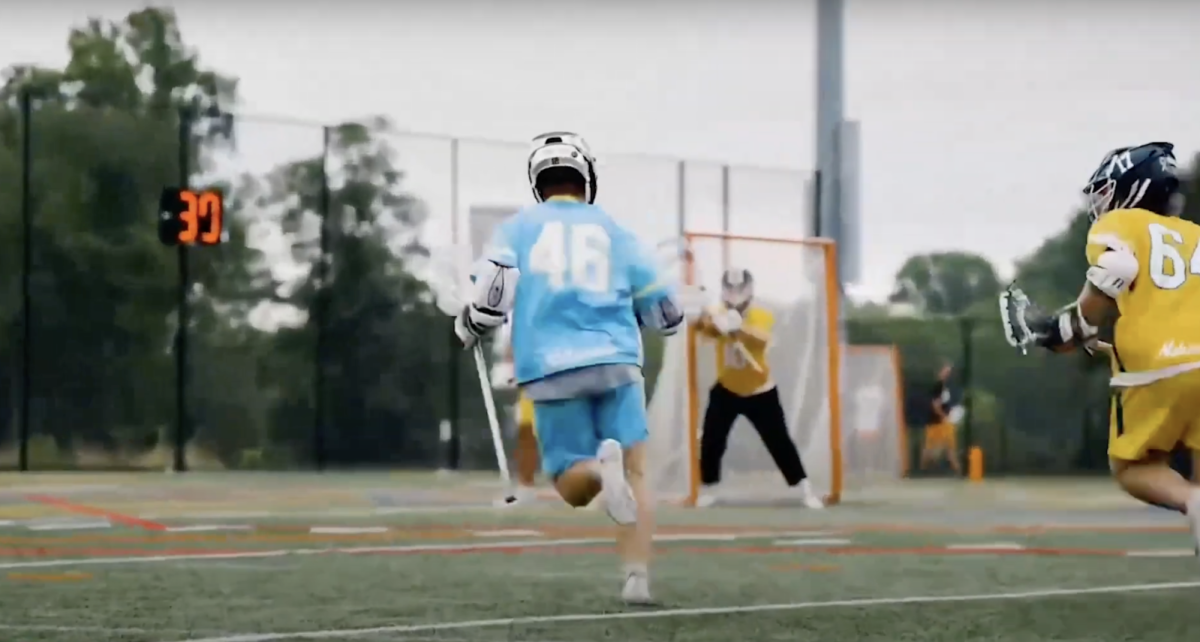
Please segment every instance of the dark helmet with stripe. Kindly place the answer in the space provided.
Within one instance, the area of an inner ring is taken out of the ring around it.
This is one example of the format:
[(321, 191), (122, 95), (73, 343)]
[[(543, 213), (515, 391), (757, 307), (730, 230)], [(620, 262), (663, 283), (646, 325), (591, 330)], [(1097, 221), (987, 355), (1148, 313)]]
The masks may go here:
[(1094, 221), (1102, 215), (1113, 210), (1138, 208), (1165, 215), (1177, 215), (1183, 210), (1176, 161), (1173, 151), (1173, 144), (1164, 142), (1153, 142), (1134, 147), (1124, 147), (1109, 152), (1093, 174), (1083, 192), (1088, 204), (1090, 218)]

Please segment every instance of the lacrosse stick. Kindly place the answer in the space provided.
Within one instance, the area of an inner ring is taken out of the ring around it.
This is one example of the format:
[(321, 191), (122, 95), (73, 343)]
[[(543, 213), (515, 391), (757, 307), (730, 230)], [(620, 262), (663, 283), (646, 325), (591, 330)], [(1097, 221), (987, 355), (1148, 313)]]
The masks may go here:
[[(477, 341), (472, 349), (477, 376), (485, 406), (486, 415), (501, 479), (506, 486), (511, 486), (511, 478), (497, 413), (486, 362), (481, 342)], [(435, 302), (440, 311), (449, 316), (456, 317), (462, 312), (463, 304), (456, 281), (440, 271), (447, 270), (447, 266), (441, 266), (443, 270), (438, 270), (436, 262), (430, 284), (435, 297)], [(509, 494), (504, 499), (505, 503), (509, 504), (517, 502), (515, 495)], [(454, 268), (460, 265), (461, 261), (452, 261), (448, 267)], [(453, 274), (463, 274), (462, 270), (455, 269)]]
[(1008, 285), (1004, 291), (999, 295), (999, 307), (1006, 340), (1011, 346), (1020, 350), (1023, 355), (1028, 353), (1028, 346), (1036, 341), (1036, 335), (1029, 327), (1026, 320), (1026, 316), (1031, 304), (1027, 296), (1014, 282)]

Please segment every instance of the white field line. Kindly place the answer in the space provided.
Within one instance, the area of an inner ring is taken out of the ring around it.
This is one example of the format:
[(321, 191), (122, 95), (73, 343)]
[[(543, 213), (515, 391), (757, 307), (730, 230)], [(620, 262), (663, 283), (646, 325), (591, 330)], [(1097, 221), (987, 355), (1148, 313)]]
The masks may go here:
[(229, 525), (207, 524), (199, 524), (201, 525), (179, 526), (175, 526), (167, 527), (166, 532), (178, 533), (201, 532), (234, 531), (247, 531), (254, 530), (254, 527), (249, 525)]
[(183, 642), (270, 642), (282, 640), (319, 640), (343, 638), (357, 638), (376, 635), (437, 632), (455, 630), (507, 627), (515, 625), (569, 623), (651, 619), (806, 610), (829, 608), (858, 608), (879, 606), (1023, 600), (1041, 598), (1178, 590), (1200, 588), (1200, 581), (1146, 584), (1134, 584), (1070, 589), (1066, 588), (1033, 589), (1024, 591), (959, 595), (938, 595), (870, 598), (799, 602), (741, 606), (667, 609), (657, 610), (574, 614), (487, 619), (349, 629), (334, 629), (192, 638)]
[[(146, 564), (212, 560), (239, 560), (326, 554), (348, 554), (464, 552), (516, 548), (538, 548), (608, 544), (614, 541), (610, 538), (578, 538), (572, 539), (537, 540), (518, 540), (487, 542), (339, 547), (288, 549), (226, 553), (205, 553), (178, 555), (169, 554), (125, 557), (56, 559), (18, 562), (0, 562), (0, 570), (39, 568), (133, 564)], [(669, 535), (661, 539), (674, 542), (697, 541), (713, 541), (714, 537), (708, 534), (698, 534), (693, 537), (682, 535)]]
[(141, 519), (158, 520), (225, 520), (262, 518), (266, 519), (333, 518), (371, 518), (383, 515), (434, 514), (448, 514), (472, 512), (495, 512), (496, 508), (489, 503), (457, 506), (408, 506), (386, 507), (332, 508), (319, 510), (227, 511), (207, 511), (157, 512), (140, 513), (136, 516)]
[(27, 530), (40, 532), (51, 531), (82, 530), (101, 529), (111, 528), (111, 523), (107, 520), (91, 520), (93, 521), (71, 522), (45, 523), (40, 523), (32, 524), (27, 526)]
[(844, 546), (850, 544), (852, 540), (846, 539), (837, 539), (831, 538), (829, 539), (787, 539), (774, 541), (774, 545), (784, 547), (824, 546)]
[(744, 535), (734, 534), (711, 533), (707, 534), (688, 534), (672, 534), (654, 535), (652, 540), (663, 542), (700, 542), (709, 541), (728, 542), (749, 539), (754, 539)]
[(482, 538), (499, 537), (540, 537), (544, 535), (542, 531), (525, 529), (498, 529), (494, 530), (483, 530), (471, 531), (473, 536)]
[[(172, 554), (120, 557), (92, 557), (15, 562), (0, 562), (0, 570), (85, 566), (97, 566), (131, 564), (147, 564), (190, 561), (256, 559), (291, 556), (330, 554), (349, 554), (465, 552), (515, 548), (544, 548), (562, 546), (581, 546), (613, 543), (612, 538), (575, 538), (571, 539), (535, 540), (513, 540), (485, 542), (338, 547), (285, 549), (258, 551), (205, 553), (177, 555)], [(734, 541), (740, 539), (753, 539), (731, 534), (676, 534), (655, 536), (655, 541), (673, 542)]]

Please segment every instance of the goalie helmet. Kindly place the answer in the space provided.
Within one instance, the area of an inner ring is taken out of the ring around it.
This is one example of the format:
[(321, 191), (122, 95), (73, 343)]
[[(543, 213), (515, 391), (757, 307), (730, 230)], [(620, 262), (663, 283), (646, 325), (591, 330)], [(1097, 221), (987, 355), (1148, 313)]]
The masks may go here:
[(590, 204), (594, 203), (597, 191), (597, 178), (595, 168), (595, 159), (588, 145), (581, 135), (568, 132), (551, 132), (535, 137), (527, 164), (528, 179), (536, 201), (540, 203), (544, 201), (539, 185), (538, 177), (545, 171), (556, 168), (568, 169), (578, 173), (583, 180), (585, 201)]
[(1182, 210), (1182, 198), (1172, 143), (1155, 142), (1133, 147), (1119, 148), (1108, 153), (1093, 174), (1083, 192), (1087, 203), (1090, 219), (1094, 221), (1109, 211), (1134, 208), (1145, 209), (1159, 214), (1177, 216)]
[(754, 295), (754, 280), (752, 275), (748, 270), (741, 268), (730, 268), (723, 273), (721, 281), (721, 294), (722, 302), (728, 307), (743, 312), (749, 305)]

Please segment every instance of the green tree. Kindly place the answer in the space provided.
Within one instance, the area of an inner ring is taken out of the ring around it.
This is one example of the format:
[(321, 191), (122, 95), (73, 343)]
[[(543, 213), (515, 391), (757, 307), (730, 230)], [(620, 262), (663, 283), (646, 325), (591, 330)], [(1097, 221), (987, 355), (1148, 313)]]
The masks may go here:
[(984, 258), (978, 255), (961, 252), (941, 252), (910, 257), (897, 272), (895, 289), (889, 300), (894, 303), (909, 303), (923, 313), (953, 315), (961, 314), (977, 302), (992, 299), (998, 294), (1000, 288), (998, 276), (994, 267)]
[[(151, 447), (170, 424), (173, 410), (171, 341), (176, 287), (173, 254), (159, 245), (153, 225), (160, 189), (180, 182), (178, 109), (186, 105), (206, 106), (235, 101), (235, 82), (201, 66), (197, 55), (184, 44), (172, 11), (150, 8), (130, 13), (120, 21), (93, 19), (70, 31), (67, 41), (69, 60), (63, 68), (13, 67), (4, 71), (0, 99), (0, 185), (18, 184), (20, 135), (27, 130), (33, 144), (32, 174), (34, 211), (33, 250), (34, 367), (33, 371), (34, 429), (51, 436), (63, 452), (91, 446), (115, 453), (123, 446)], [(16, 283), (20, 250), (18, 188), (0, 192), (1, 283)], [(199, 261), (197, 307), (214, 306), (213, 293), (238, 287), (237, 280), (222, 273), (222, 282)], [(14, 347), (19, 325), (19, 307), (6, 287), (0, 328), (7, 336), (0, 346)], [(197, 128), (189, 164), (198, 171), (205, 167), (208, 151), (220, 142), (207, 129)], [(24, 91), (32, 98), (33, 111), (28, 123), (22, 122), (18, 104)], [(247, 261), (253, 253), (244, 244), (241, 224), (235, 217), (230, 225)], [(16, 362), (12, 352), (3, 355), (7, 364)]]
[[(349, 123), (330, 129), (329, 157), (320, 156), (279, 167), (261, 181), (248, 176), (238, 191), (238, 201), (256, 202), (263, 211), (278, 211), (277, 225), (288, 236), (293, 260), (315, 267), (322, 260), (319, 229), (324, 225), (328, 241), (328, 280), (322, 284), (320, 270), (310, 270), (279, 302), (300, 312), (305, 321), (298, 327), (277, 330), (263, 367), (276, 403), (272, 411), (271, 439), (295, 457), (312, 457), (316, 367), (325, 373), (326, 453), (333, 463), (380, 463), (431, 464), (437, 462), (437, 426), (449, 413), (446, 375), (449, 359), (465, 359), (462, 349), (449, 350), (450, 322), (434, 305), (427, 285), (409, 270), (428, 256), (415, 235), (425, 216), (423, 204), (402, 189), (402, 174), (394, 167), (395, 150), (387, 143), (390, 124), (380, 118), (365, 124)], [(463, 382), (464, 404), (481, 409), (478, 383)], [(317, 336), (322, 327), (327, 348), (320, 365), (316, 354)], [(328, 208), (322, 201), (323, 182), (329, 180)], [(487, 429), (475, 414), (472, 425)], [(467, 365), (459, 370), (474, 373)]]

